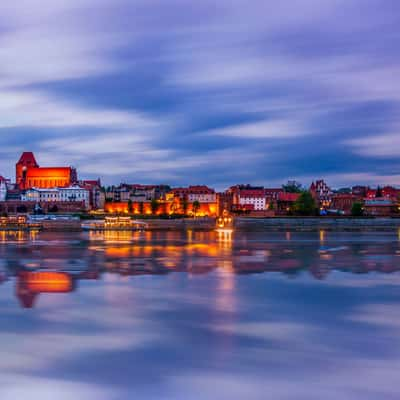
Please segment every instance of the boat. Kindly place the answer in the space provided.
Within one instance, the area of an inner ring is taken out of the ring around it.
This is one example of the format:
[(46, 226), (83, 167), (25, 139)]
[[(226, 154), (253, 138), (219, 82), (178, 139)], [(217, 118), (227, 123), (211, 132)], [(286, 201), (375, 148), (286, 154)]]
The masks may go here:
[(87, 230), (140, 230), (144, 230), (148, 227), (147, 223), (140, 221), (131, 219), (130, 217), (120, 216), (107, 216), (101, 220), (94, 220), (81, 223), (82, 229)]

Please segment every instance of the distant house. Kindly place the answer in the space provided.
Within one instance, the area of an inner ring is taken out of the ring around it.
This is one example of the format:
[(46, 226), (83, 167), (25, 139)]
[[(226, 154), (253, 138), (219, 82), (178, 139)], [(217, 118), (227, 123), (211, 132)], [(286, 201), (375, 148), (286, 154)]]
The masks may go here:
[(0, 176), (0, 201), (5, 201), (7, 197), (7, 185), (9, 181), (10, 180), (5, 179), (4, 177)]
[(287, 214), (292, 208), (294, 204), (298, 199), (300, 195), (300, 193), (287, 193), (283, 192), (279, 194), (277, 202), (277, 213), (280, 214)]
[(233, 197), (233, 205), (234, 209), (238, 210), (247, 211), (264, 211), (266, 208), (266, 198), (265, 191), (264, 187), (256, 187), (249, 185), (236, 185), (228, 189), (228, 193), (231, 193)]
[(389, 216), (397, 211), (397, 202), (389, 198), (380, 197), (378, 198), (366, 198), (364, 201), (364, 214), (372, 216)]
[(351, 209), (352, 211), (353, 204), (359, 200), (358, 196), (357, 196), (353, 194), (335, 194), (332, 196), (332, 200), (330, 208), (333, 210), (341, 211), (345, 214), (351, 214)]
[(318, 204), (319, 207), (327, 208), (331, 206), (333, 192), (323, 179), (319, 180), (317, 180), (311, 184), (310, 189), (309, 189), (311, 194), (315, 200)]

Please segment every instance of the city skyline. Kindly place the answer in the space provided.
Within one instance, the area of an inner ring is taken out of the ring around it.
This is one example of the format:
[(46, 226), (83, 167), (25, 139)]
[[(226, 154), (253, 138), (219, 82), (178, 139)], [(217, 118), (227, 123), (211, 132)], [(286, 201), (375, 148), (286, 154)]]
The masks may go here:
[[(44, 180), (42, 183), (49, 179), (47, 187), (61, 187), (85, 181), (88, 182), (103, 182), (103, 178), (99, 173), (93, 181), (87, 180), (86, 176), (78, 176), (77, 171), (72, 165), (66, 166), (44, 166), (40, 168), (36, 161), (34, 153), (30, 151), (23, 151), (12, 176), (5, 176), (0, 173), (0, 177), (13, 184), (16, 184), (19, 189), (23, 190), (30, 187), (35, 187), (34, 182), (35, 177), (31, 178), (30, 184), (25, 188), (21, 186), (21, 176), (24, 160), (34, 167), (37, 167), (35, 174), (37, 179)], [(156, 181), (147, 182), (131, 179), (127, 181), (113, 182), (103, 185), (104, 188), (117, 187), (123, 185), (141, 185), (168, 186), (172, 188), (204, 186), (208, 186), (219, 191), (224, 191), (231, 187), (245, 185), (256, 187), (267, 187), (283, 188), (289, 185), (297, 186), (299, 190), (307, 190), (319, 181), (324, 182), (327, 180), (323, 177), (314, 177), (311, 182), (301, 182), (296, 179), (289, 179), (285, 182), (281, 182), (275, 185), (269, 185), (268, 182), (254, 184), (254, 182), (234, 182), (228, 183), (228, 186), (222, 188), (218, 187), (214, 187), (204, 180), (200, 182), (190, 182), (180, 185), (174, 185), (169, 182), (154, 182)], [(349, 182), (349, 186), (337, 186), (329, 185), (332, 190), (350, 189), (353, 187), (361, 186), (373, 188), (393, 187), (398, 188), (400, 184), (390, 184), (379, 182), (364, 185), (359, 182)], [(73, 173), (73, 179), (68, 178), (65, 182), (66, 174)], [(42, 171), (46, 171), (43, 177), (40, 175)]]
[(293, 178), (308, 185), (315, 177), (323, 177), (334, 187), (347, 186), (353, 182), (364, 184), (400, 184), (399, 141), (399, 89), (394, 77), (399, 69), (400, 60), (395, 51), (400, 6), (395, 2), (364, 1), (354, 0), (345, 2), (300, 0), (295, 2), (253, 2), (251, 8), (243, 1), (204, 2), (200, 4), (175, 0), (168, 3), (143, 1), (71, 0), (67, 2), (42, 1), (39, 8), (31, 0), (0, 5), (0, 33), (2, 38), (0, 78), (0, 174), (11, 177), (15, 154), (27, 148), (39, 154), (44, 165), (73, 165), (88, 179), (101, 177), (106, 185), (123, 181), (168, 182), (174, 186), (203, 182), (220, 190), (233, 183), (244, 182), (274, 186)]

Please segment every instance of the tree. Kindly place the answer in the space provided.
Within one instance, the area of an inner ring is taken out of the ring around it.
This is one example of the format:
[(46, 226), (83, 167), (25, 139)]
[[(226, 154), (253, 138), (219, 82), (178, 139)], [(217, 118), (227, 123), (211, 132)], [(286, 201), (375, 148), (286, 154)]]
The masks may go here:
[(186, 196), (185, 196), (180, 199), (180, 208), (181, 208), (184, 215), (186, 215), (188, 210), (188, 200), (187, 202)]
[(301, 193), (302, 191), (302, 187), (301, 183), (298, 182), (293, 180), (294, 181), (288, 181), (286, 185), (282, 185), (283, 190), (288, 193)]
[(129, 199), (128, 202), (127, 206), (128, 210), (128, 213), (132, 214), (133, 212), (133, 203), (131, 199)]
[(172, 214), (176, 214), (176, 213), (178, 209), (178, 204), (174, 201), (173, 201), (170, 206), (170, 213)]
[(144, 213), (144, 204), (145, 203), (141, 202), (139, 204), (139, 214), (143, 215)]
[(303, 191), (300, 195), (299, 197), (294, 204), (294, 212), (299, 215), (305, 215), (303, 216), (311, 215), (315, 215), (316, 211), (316, 204), (314, 199), (309, 191)]
[(352, 216), (362, 216), (363, 214), (363, 207), (362, 203), (358, 202), (354, 202), (352, 206), (351, 211)]
[(268, 210), (272, 210), (270, 211), (274, 210), (274, 203), (271, 201), (268, 206)]
[(384, 197), (383, 196), (382, 190), (380, 186), (377, 187), (377, 188), (375, 197), (378, 198)]
[(150, 205), (151, 209), (151, 212), (153, 215), (156, 214), (159, 208), (160, 204), (159, 204), (158, 200), (157, 200), (153, 198), (151, 201)]
[(196, 216), (196, 215), (200, 208), (200, 204), (199, 201), (195, 200), (192, 204), (192, 208), (195, 218)]

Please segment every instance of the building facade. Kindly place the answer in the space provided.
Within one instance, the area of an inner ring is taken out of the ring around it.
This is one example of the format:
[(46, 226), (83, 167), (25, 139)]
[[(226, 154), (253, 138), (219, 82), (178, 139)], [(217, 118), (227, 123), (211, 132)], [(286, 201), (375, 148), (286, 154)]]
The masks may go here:
[(239, 211), (261, 211), (266, 209), (266, 200), (265, 189), (262, 187), (254, 187), (250, 185), (236, 185), (228, 189), (228, 193), (232, 194), (232, 201), (233, 209)]
[(63, 187), (59, 188), (32, 188), (27, 190), (22, 194), (21, 199), (23, 201), (34, 202), (38, 204), (47, 203), (73, 203), (75, 202), (82, 203), (87, 210), (90, 207), (89, 192), (87, 189), (81, 187), (76, 185), (76, 186)]
[(43, 188), (45, 189), (55, 187), (65, 187), (69, 186), (77, 181), (77, 177), (76, 170), (71, 167), (40, 167), (37, 162), (32, 152), (24, 152), (20, 158), (16, 165), (16, 183), (20, 190), (24, 190), (32, 188)]
[(1, 176), (0, 177), (0, 201), (5, 201), (7, 197), (8, 185), (8, 180)]
[(310, 192), (311, 194), (318, 204), (319, 207), (327, 208), (331, 206), (333, 192), (323, 179), (319, 180), (317, 180), (311, 184), (310, 188)]

